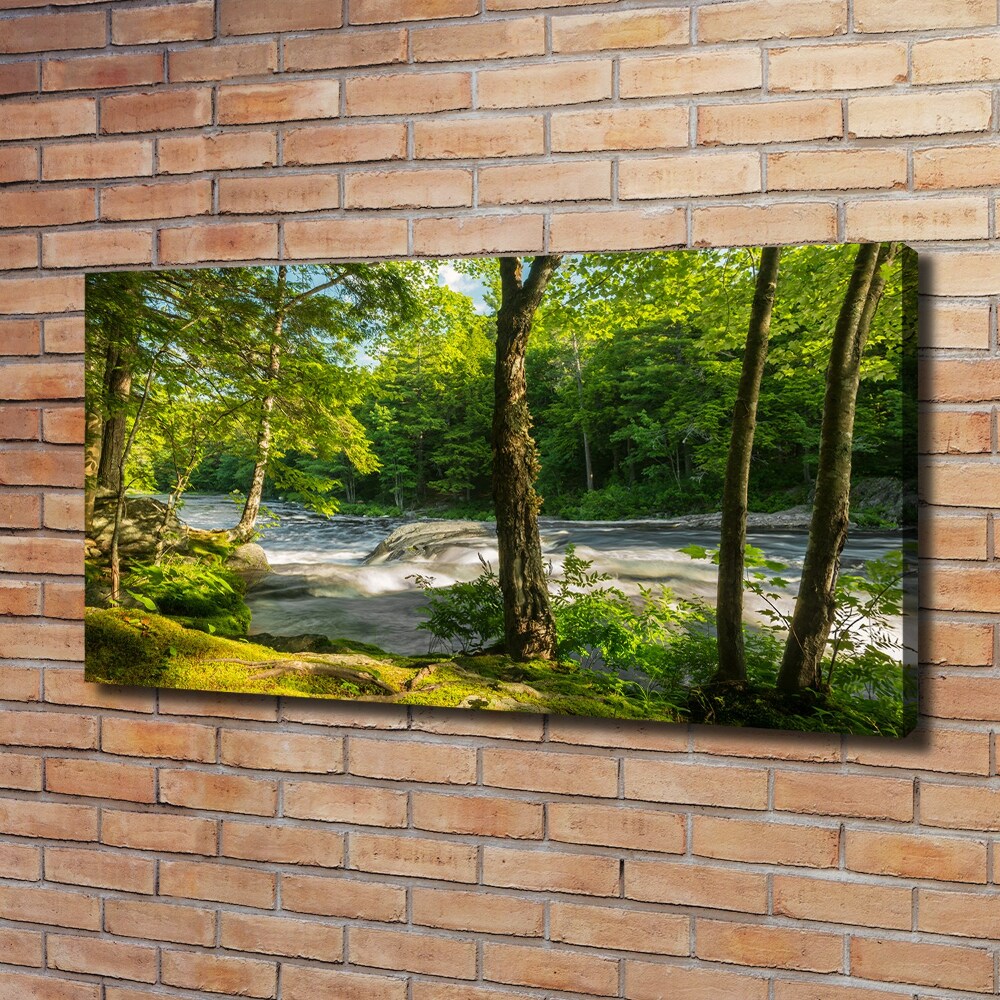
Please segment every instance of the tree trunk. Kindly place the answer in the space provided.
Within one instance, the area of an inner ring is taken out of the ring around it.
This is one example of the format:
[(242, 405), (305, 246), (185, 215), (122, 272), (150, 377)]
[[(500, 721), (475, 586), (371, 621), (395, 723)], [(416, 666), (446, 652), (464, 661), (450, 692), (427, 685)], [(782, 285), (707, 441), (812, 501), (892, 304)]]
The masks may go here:
[(583, 389), (582, 368), (576, 331), (572, 332), (572, 343), (575, 379), (577, 391), (578, 405), (581, 423), (582, 442), (585, 462), (585, 484), (587, 492), (594, 491), (594, 481), (592, 459), (589, 436), (587, 427)]
[(508, 654), (517, 660), (552, 659), (556, 652), (556, 630), (548, 595), (537, 518), (541, 500), (533, 488), (539, 468), (537, 449), (531, 434), (531, 418), (526, 395), (525, 355), (534, 315), (541, 301), (546, 286), (561, 258), (557, 256), (536, 256), (524, 282), (520, 258), (501, 257), (501, 303), (497, 316), (497, 339), (495, 373), (495, 402), (492, 427), (493, 495), (497, 521), (500, 584), (503, 596), (505, 644)]
[(854, 269), (833, 336), (830, 361), (827, 371), (814, 506), (799, 589), (777, 683), (779, 690), (788, 693), (822, 687), (821, 665), (835, 613), (835, 593), (841, 554), (848, 532), (854, 419), (861, 361), (872, 319), (885, 286), (884, 265), (890, 263), (898, 250), (897, 244), (864, 244), (859, 247)]
[(254, 470), (239, 523), (231, 534), (235, 541), (245, 542), (252, 537), (260, 509), (273, 437), (272, 416), (276, 399), (276, 384), (280, 374), (281, 360), (281, 349), (280, 342), (283, 331), (286, 303), (285, 299), (287, 268), (281, 265), (278, 270), (278, 288), (274, 323), (270, 340), (269, 361), (266, 380), (267, 390), (262, 402), (261, 415), (256, 445)]
[(85, 531), (89, 535), (91, 531), (96, 500), (98, 473), (100, 462), (103, 431), (103, 418), (98, 405), (91, 405), (86, 412), (84, 465), (85, 481)]
[(130, 400), (132, 377), (125, 353), (118, 344), (111, 343), (107, 350), (103, 387), (105, 412), (96, 482), (97, 491), (117, 494), (122, 488), (122, 456), (125, 446), (128, 404)]
[(716, 681), (741, 683), (746, 681), (746, 669), (743, 626), (744, 559), (749, 476), (760, 388), (768, 349), (768, 340), (779, 266), (780, 248), (766, 246), (762, 251), (733, 419), (723, 494), (717, 596), (717, 644), (719, 665), (715, 677)]

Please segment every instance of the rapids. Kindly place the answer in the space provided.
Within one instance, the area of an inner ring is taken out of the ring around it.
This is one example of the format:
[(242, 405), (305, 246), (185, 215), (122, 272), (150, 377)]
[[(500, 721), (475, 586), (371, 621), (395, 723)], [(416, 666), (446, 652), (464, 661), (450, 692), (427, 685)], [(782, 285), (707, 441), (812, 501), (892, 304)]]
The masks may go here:
[[(322, 517), (290, 503), (272, 503), (267, 506), (281, 518), (279, 524), (265, 529), (260, 541), (274, 572), (247, 595), (253, 618), (251, 631), (285, 635), (318, 633), (373, 643), (393, 653), (426, 653), (431, 636), (417, 628), (423, 596), (412, 579), (416, 574), (433, 578), (437, 586), (475, 578), (481, 571), (480, 557), (496, 565), (496, 546), (489, 525), (432, 521), (423, 533), (414, 518)], [(558, 574), (567, 544), (574, 544), (578, 555), (593, 562), (593, 569), (614, 575), (613, 584), (634, 595), (641, 586), (669, 585), (678, 595), (714, 598), (716, 569), (705, 560), (693, 560), (679, 549), (694, 543), (709, 548), (718, 544), (718, 531), (655, 521), (575, 522), (543, 518), (540, 523), (545, 556)], [(791, 593), (784, 609), (790, 610), (808, 537), (805, 528), (750, 529), (748, 541), (785, 565)], [(226, 496), (191, 496), (186, 498), (180, 517), (193, 527), (211, 529), (235, 525), (239, 508)], [(842, 558), (845, 569), (900, 547), (899, 532), (852, 531)], [(401, 525), (412, 525), (412, 535), (423, 543), (388, 559), (381, 555), (366, 563), (381, 543)], [(756, 621), (758, 608), (748, 600), (747, 620)]]

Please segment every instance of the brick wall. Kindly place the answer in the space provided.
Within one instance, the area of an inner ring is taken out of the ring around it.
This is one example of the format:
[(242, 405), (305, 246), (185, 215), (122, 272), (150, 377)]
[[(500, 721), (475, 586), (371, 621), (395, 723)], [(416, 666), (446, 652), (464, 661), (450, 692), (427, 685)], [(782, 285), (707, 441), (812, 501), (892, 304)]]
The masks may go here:
[[(997, 995), (1000, 928), (1000, 682), (996, 637), (1000, 595), (993, 509), (1000, 498), (997, 208), (1000, 48), (996, 0), (752, 0), (673, 2), (558, 0), (202, 0), (180, 3), (0, 0), (0, 361), (0, 996), (6, 1000), (141, 1000), (235, 995), (293, 1000), (533, 1000), (571, 995), (653, 1000), (894, 1000)], [(91, 687), (82, 682), (81, 491), (83, 272), (86, 268), (304, 259), (894, 238), (910, 240), (924, 255), (922, 610), (923, 716), (917, 733), (900, 743), (435, 711)]]

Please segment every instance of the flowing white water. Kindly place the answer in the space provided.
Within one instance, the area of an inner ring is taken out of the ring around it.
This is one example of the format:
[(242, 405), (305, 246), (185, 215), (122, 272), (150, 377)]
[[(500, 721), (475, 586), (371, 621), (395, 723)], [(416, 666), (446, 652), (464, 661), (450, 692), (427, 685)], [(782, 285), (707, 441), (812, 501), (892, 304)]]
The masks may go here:
[[(266, 529), (260, 541), (274, 572), (247, 596), (253, 619), (251, 631), (285, 635), (318, 633), (370, 642), (397, 653), (419, 653), (427, 651), (429, 636), (418, 628), (423, 596), (412, 578), (418, 574), (432, 578), (437, 586), (475, 578), (482, 571), (480, 556), (496, 566), (496, 539), (472, 531), (454, 534), (403, 558), (366, 565), (362, 563), (393, 530), (414, 520), (398, 518), (321, 517), (294, 504), (268, 504), (280, 517), (279, 525)], [(593, 569), (613, 575), (613, 584), (634, 595), (641, 586), (665, 584), (681, 596), (701, 596), (714, 601), (716, 570), (706, 560), (693, 560), (679, 549), (694, 544), (710, 548), (718, 545), (718, 531), (671, 526), (656, 521), (576, 522), (542, 519), (541, 528), (545, 557), (559, 574), (567, 544), (575, 545), (578, 556), (593, 561)], [(790, 610), (806, 545), (805, 529), (749, 531), (749, 542), (789, 567), (783, 574), (791, 589), (783, 610)], [(239, 511), (227, 496), (192, 496), (186, 500), (180, 516), (191, 526), (210, 529), (234, 526)], [(850, 568), (901, 547), (899, 532), (853, 532), (844, 551), (843, 565)], [(753, 621), (759, 608), (748, 601), (748, 618)]]

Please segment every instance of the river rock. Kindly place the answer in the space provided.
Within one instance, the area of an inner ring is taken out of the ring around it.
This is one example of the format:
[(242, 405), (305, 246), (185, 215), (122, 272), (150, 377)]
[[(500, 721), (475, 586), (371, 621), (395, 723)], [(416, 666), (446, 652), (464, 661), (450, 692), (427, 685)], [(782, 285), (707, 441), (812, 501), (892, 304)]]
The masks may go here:
[(227, 568), (243, 579), (248, 589), (258, 586), (270, 573), (271, 569), (264, 549), (258, 543), (245, 543), (236, 547), (227, 559), (225, 564)]
[(488, 544), (496, 540), (496, 528), (493, 522), (448, 520), (444, 521), (422, 521), (400, 526), (381, 542), (364, 560), (363, 565), (374, 565), (391, 561), (418, 558), (428, 558), (443, 549), (458, 545), (469, 545), (474, 548), (482, 548), (484, 542)]
[[(168, 552), (184, 552), (187, 547), (187, 530), (173, 511), (169, 513), (166, 505), (151, 496), (126, 497), (124, 514), (119, 534), (119, 554), (123, 564), (154, 562)], [(88, 540), (88, 551), (104, 554), (110, 553), (116, 505), (115, 496), (103, 495), (96, 499)]]

